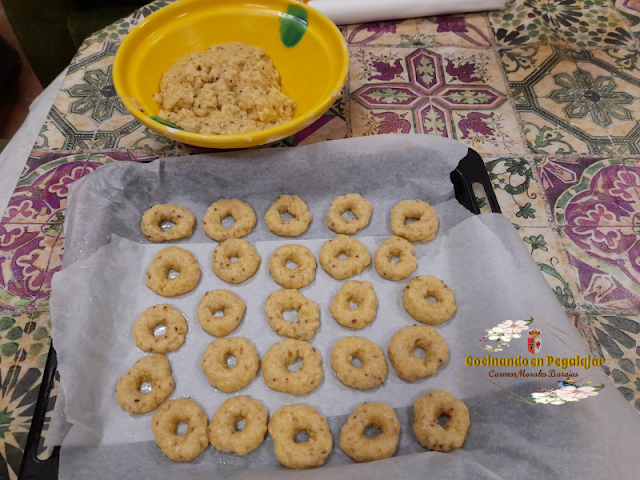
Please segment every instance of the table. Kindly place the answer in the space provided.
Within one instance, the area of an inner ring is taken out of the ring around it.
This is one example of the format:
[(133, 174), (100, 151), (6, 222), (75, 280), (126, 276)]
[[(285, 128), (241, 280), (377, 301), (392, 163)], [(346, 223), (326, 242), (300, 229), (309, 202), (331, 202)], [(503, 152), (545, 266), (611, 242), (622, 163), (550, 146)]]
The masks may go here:
[[(640, 123), (640, 3), (630, 0), (529, 1), (516, 0), (500, 12), (386, 22), (342, 27), (351, 55), (348, 82), (341, 97), (317, 123), (271, 147), (289, 147), (353, 136), (384, 134), (429, 134), (455, 138), (478, 151), (483, 157), (503, 213), (512, 221), (569, 317), (589, 343), (592, 355), (605, 358), (605, 370), (623, 396), (640, 411), (640, 316)], [(3, 154), (0, 173), (24, 167), (0, 223), (0, 478), (16, 478), (48, 350), (50, 326), (48, 307), (52, 276), (60, 270), (64, 244), (63, 226), (68, 184), (113, 161), (151, 161), (160, 157), (200, 153), (205, 150), (177, 143), (153, 133), (129, 115), (116, 94), (111, 77), (114, 55), (125, 34), (145, 17), (171, 2), (158, 0), (86, 39), (60, 82), (45, 93), (53, 103), (45, 117), (34, 111), (27, 122), (36, 123), (36, 142), (28, 155)]]

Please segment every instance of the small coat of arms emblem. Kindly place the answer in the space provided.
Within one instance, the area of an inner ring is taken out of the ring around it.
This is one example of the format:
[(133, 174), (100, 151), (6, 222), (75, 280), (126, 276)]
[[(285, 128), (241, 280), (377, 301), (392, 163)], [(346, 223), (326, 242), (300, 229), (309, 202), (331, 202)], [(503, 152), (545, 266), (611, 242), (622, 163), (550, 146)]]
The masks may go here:
[(537, 354), (540, 350), (541, 342), (539, 338), (541, 334), (541, 331), (537, 329), (532, 329), (528, 331), (529, 336), (527, 344), (528, 350), (531, 354)]

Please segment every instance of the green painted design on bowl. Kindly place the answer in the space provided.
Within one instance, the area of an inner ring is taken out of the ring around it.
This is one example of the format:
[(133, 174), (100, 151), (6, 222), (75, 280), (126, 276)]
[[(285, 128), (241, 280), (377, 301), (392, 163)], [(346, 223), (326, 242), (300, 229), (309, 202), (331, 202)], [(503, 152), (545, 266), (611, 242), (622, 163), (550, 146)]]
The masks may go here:
[(280, 26), (280, 34), (282, 43), (289, 48), (293, 47), (298, 44), (305, 34), (308, 26), (308, 15), (306, 9), (300, 6), (291, 5), (279, 20)]

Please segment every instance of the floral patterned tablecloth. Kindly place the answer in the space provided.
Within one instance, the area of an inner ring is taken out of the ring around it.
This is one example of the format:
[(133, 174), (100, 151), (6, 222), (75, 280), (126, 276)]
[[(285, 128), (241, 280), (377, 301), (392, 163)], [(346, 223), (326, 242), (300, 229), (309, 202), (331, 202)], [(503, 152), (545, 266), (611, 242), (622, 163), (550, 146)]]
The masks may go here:
[[(438, 135), (462, 141), (482, 154), (503, 212), (512, 221), (568, 315), (590, 345), (592, 354), (605, 358), (605, 370), (623, 396), (640, 411), (640, 171), (640, 0), (513, 0), (500, 12), (382, 22), (341, 28), (351, 50), (350, 73), (343, 94), (323, 117), (306, 129), (274, 146), (288, 147), (347, 137), (393, 133)], [(116, 94), (111, 75), (115, 52), (128, 31), (145, 17), (170, 2), (158, 1), (86, 39), (72, 61), (63, 85), (43, 126), (0, 224), (0, 479), (16, 478), (48, 351), (50, 328), (48, 305), (52, 277), (60, 268), (64, 244), (63, 224), (69, 184), (108, 163), (122, 161), (150, 161), (159, 157), (200, 153), (205, 150), (177, 143), (153, 133), (129, 115)]]

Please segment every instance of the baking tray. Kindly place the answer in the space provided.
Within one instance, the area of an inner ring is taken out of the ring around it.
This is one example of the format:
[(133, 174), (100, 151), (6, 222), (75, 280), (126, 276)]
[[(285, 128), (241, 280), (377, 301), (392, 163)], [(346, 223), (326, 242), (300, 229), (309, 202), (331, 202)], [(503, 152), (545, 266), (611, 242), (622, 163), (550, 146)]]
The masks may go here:
[[(31, 426), (26, 444), (18, 478), (22, 480), (42, 479), (51, 480), (58, 478), (59, 455), (60, 447), (54, 447), (50, 457), (42, 460), (38, 458), (38, 451), (41, 440), (46, 414), (53, 409), (53, 403), (50, 403), (50, 396), (54, 383), (54, 378), (57, 366), (57, 358), (55, 350), (52, 345), (49, 352)], [(480, 214), (480, 207), (473, 191), (473, 185), (477, 183), (483, 187), (488, 204), (494, 213), (501, 213), (499, 206), (483, 161), (480, 155), (472, 149), (468, 149), (467, 153), (450, 175), (457, 201), (468, 210), (474, 214)]]

